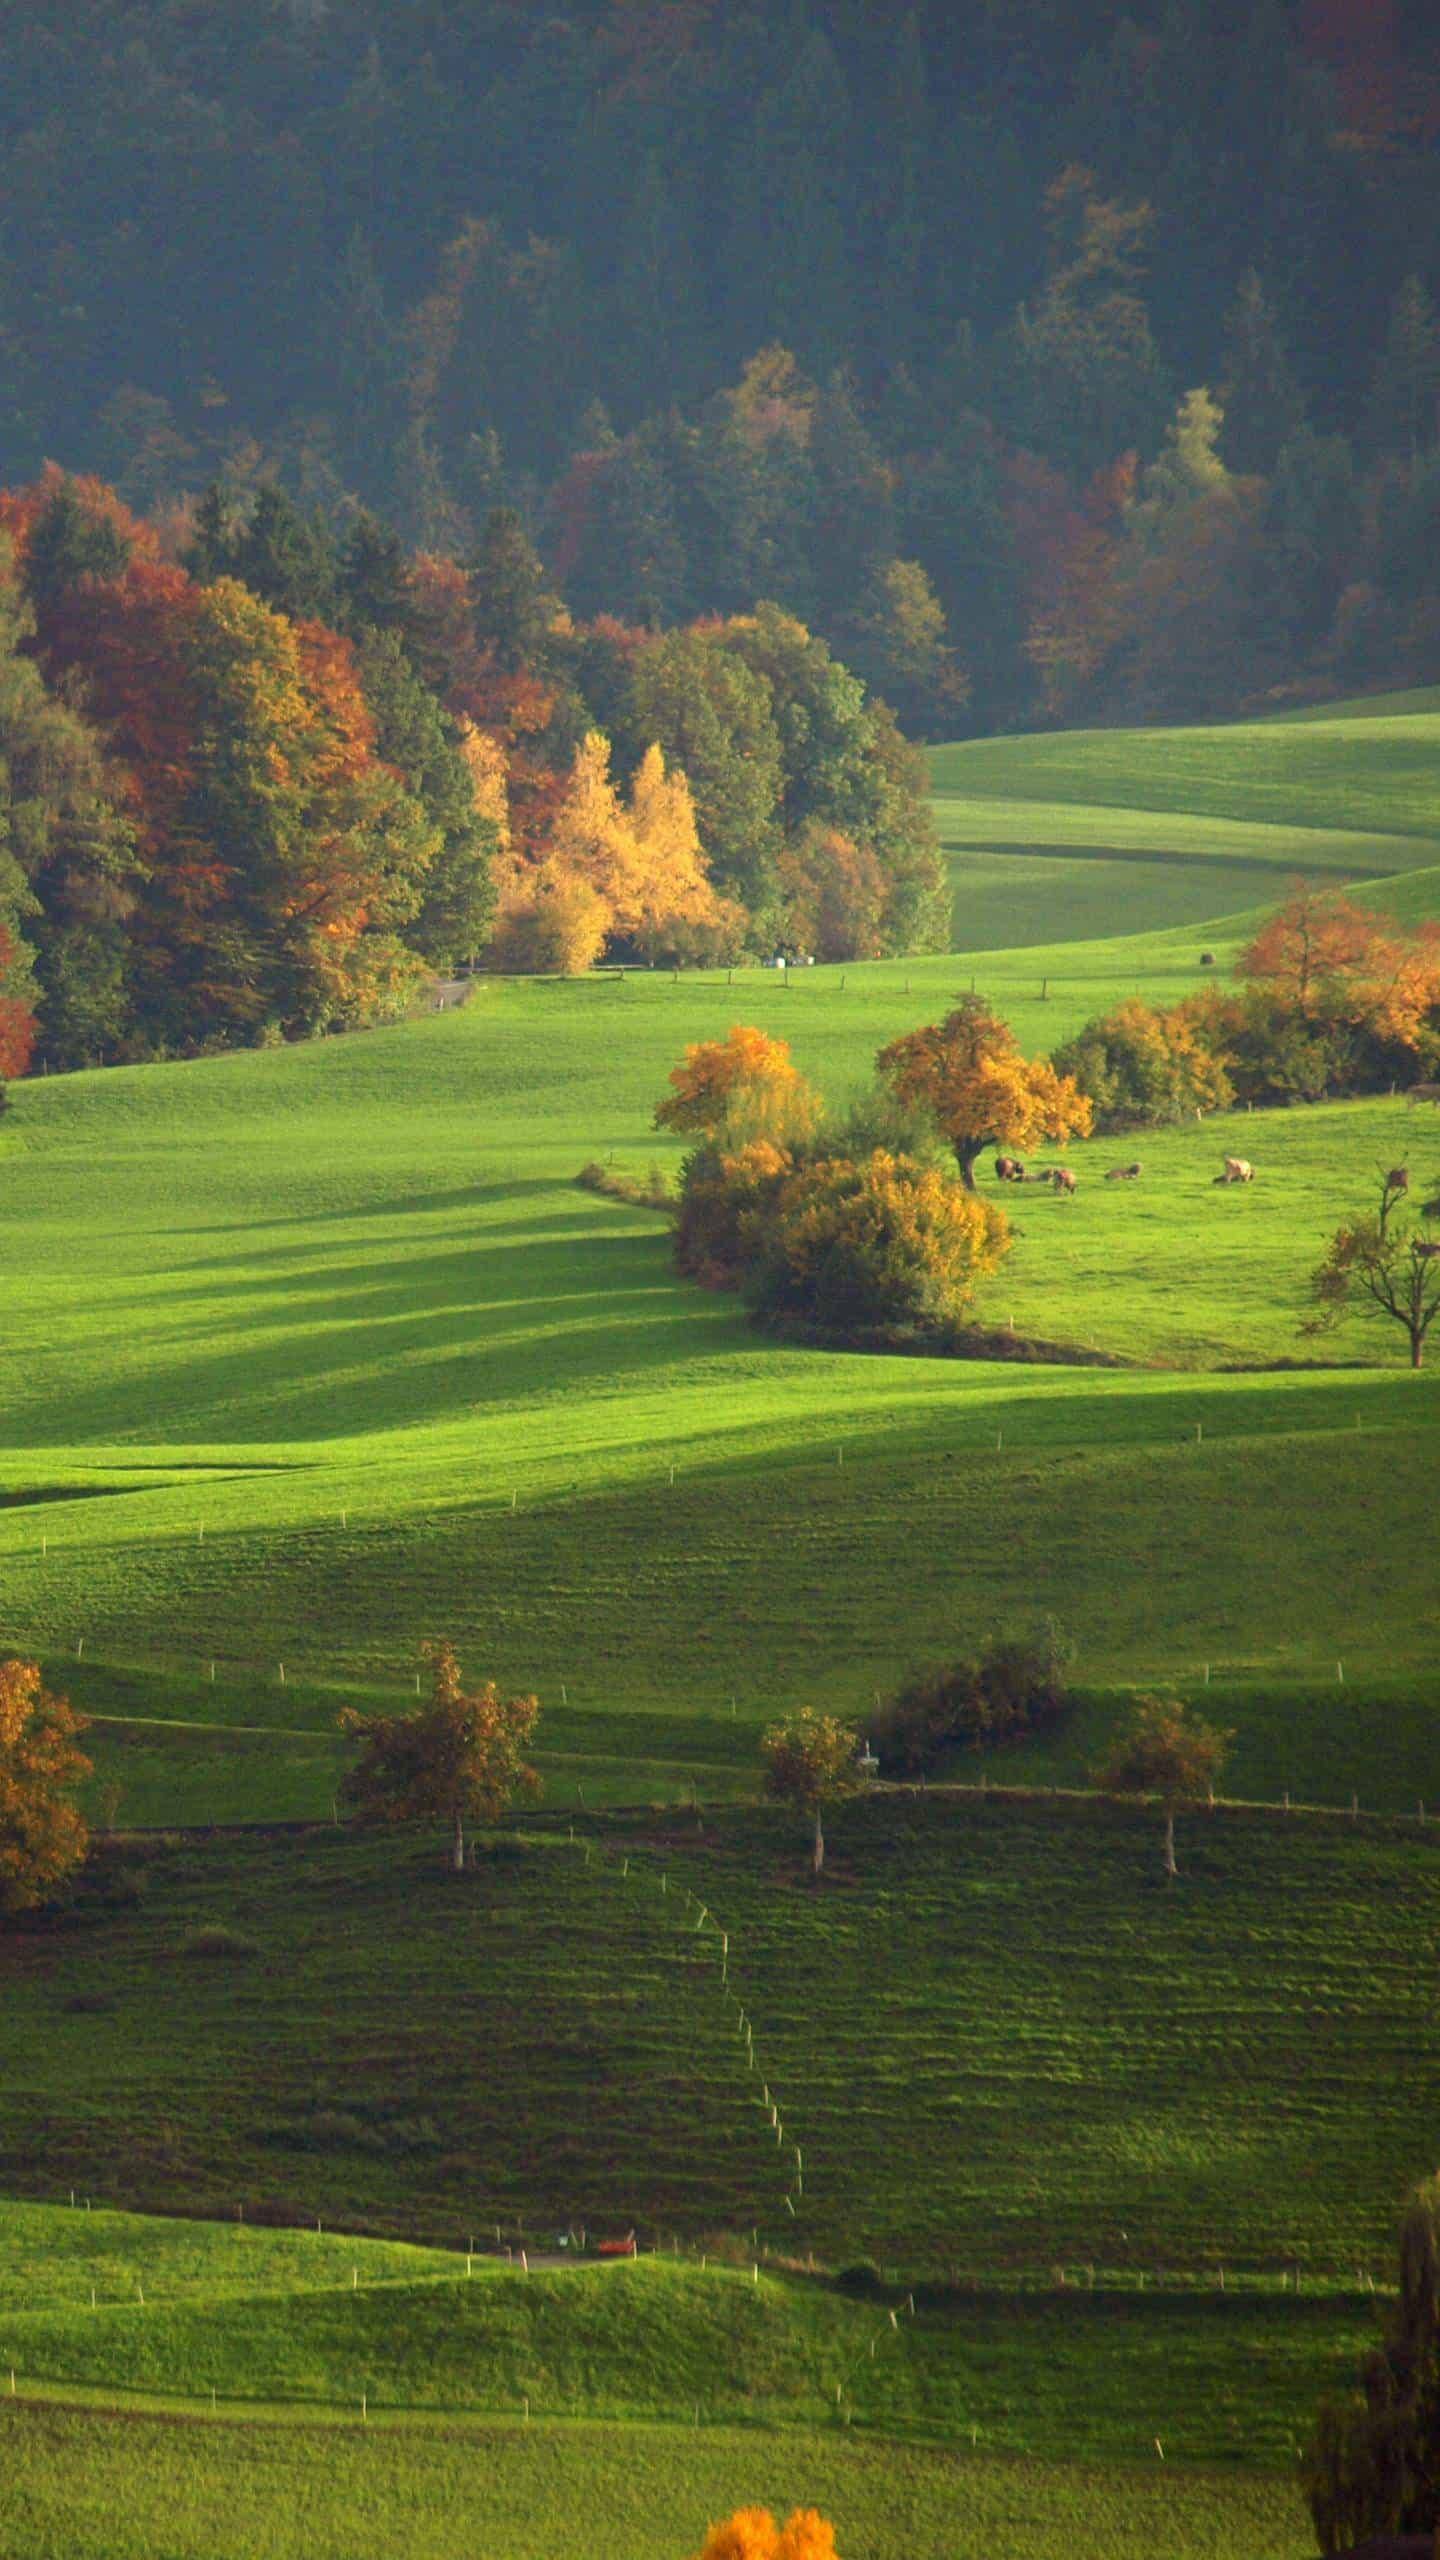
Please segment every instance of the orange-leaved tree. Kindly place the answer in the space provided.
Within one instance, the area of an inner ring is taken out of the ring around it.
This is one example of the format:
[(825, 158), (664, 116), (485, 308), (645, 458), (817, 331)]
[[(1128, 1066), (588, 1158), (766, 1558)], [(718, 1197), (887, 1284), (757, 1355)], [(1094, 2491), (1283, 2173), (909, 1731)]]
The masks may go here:
[(816, 2510), (795, 2510), (781, 2527), (771, 2512), (757, 2507), (740, 2509), (710, 2527), (697, 2560), (838, 2560), (833, 2528)]
[(72, 1791), (91, 1771), (91, 1762), (75, 1745), (86, 1724), (63, 1699), (46, 1692), (37, 1663), (14, 1658), (0, 1662), (0, 1912), (19, 1912), (41, 1903), (82, 1861), (89, 1840), (88, 1824), (72, 1800)]
[(964, 1185), (974, 1189), (974, 1165), (987, 1146), (1001, 1145), (1027, 1149), (1044, 1139), (1062, 1143), (1071, 1135), (1088, 1135), (1093, 1123), (1092, 1103), (1070, 1076), (1059, 1074), (1047, 1059), (1025, 1060), (1008, 1024), (981, 998), (971, 994), (939, 1024), (923, 1026), (889, 1044), (877, 1057), (877, 1068), (903, 1103), (926, 1106), (953, 1151)]
[(772, 1105), (787, 1119), (807, 1098), (809, 1089), (790, 1057), (788, 1043), (749, 1025), (734, 1025), (725, 1040), (688, 1045), (683, 1062), (669, 1072), (671, 1091), (655, 1108), (655, 1126), (687, 1134), (714, 1134), (725, 1122), (735, 1105), (743, 1100), (762, 1124)]
[(1414, 1049), (1419, 1046), (1440, 1005), (1440, 923), (1430, 920), (1409, 928), (1313, 884), (1298, 882), (1288, 900), (1266, 922), (1236, 960), (1236, 972), (1290, 1003), (1307, 1018), (1323, 1017), (1371, 1031), (1377, 1038)]
[(493, 1679), (475, 1691), (465, 1691), (455, 1648), (447, 1641), (434, 1641), (422, 1648), (431, 1669), (432, 1693), (428, 1704), (400, 1717), (368, 1717), (348, 1708), (340, 1716), (341, 1729), (360, 1738), (360, 1759), (342, 1781), (341, 1795), (361, 1822), (385, 1825), (416, 1821), (444, 1823), (451, 1837), (447, 1862), (458, 1872), (465, 1866), (466, 1822), (496, 1821), (516, 1794), (538, 1795), (541, 1781), (523, 1757), (539, 1718), (535, 1696), (503, 1697)]

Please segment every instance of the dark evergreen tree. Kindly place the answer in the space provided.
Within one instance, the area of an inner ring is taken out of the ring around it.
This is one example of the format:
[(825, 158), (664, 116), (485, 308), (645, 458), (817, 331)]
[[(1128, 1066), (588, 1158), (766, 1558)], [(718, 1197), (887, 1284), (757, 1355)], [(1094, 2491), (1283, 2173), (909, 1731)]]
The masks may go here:
[(1243, 474), (1271, 474), (1281, 450), (1305, 424), (1305, 404), (1291, 367), (1274, 306), (1259, 275), (1252, 268), (1243, 275), (1227, 321), (1223, 451), (1228, 467)]

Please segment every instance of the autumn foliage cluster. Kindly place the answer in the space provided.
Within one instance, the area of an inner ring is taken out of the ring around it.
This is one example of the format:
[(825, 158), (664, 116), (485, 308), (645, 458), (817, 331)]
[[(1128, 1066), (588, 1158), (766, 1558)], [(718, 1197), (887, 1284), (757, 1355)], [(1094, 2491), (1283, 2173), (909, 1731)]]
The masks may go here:
[(1186, 1120), (1243, 1102), (1280, 1103), (1361, 1094), (1428, 1077), (1440, 1061), (1440, 926), (1427, 922), (1411, 928), (1364, 909), (1341, 895), (1300, 883), (1238, 957), (1239, 989), (1208, 989), (1165, 1009), (1133, 1000), (1089, 1024), (1056, 1052), (1056, 1062), (1092, 1096), (1098, 1128), (1117, 1131)]
[(872, 1102), (834, 1120), (795, 1068), (785, 1045), (751, 1026), (735, 1025), (724, 1042), (694, 1044), (674, 1071), (656, 1123), (697, 1136), (685, 1164), (675, 1234), (676, 1266), (710, 1286), (741, 1289), (759, 1316), (852, 1338), (903, 1333), (942, 1339), (963, 1322), (979, 1283), (999, 1266), (1011, 1239), (1005, 1215), (947, 1169), (941, 1147), (949, 1145), (965, 1167), (974, 1123), (997, 1121), (1003, 1136), (1023, 1112), (1053, 1128), (1085, 1125), (1083, 1096), (1055, 1098), (1050, 1069), (1018, 1059), (1005, 1026), (987, 1015), (1006, 1074), (1001, 1087), (1009, 1115), (998, 1109), (986, 1059), (976, 1058), (972, 1091), (953, 1066), (943, 1093), (913, 1091), (895, 1071), (893, 1050), (881, 1054), (882, 1083)]
[(371, 1023), (405, 1011), (429, 974), (484, 953), (501, 968), (573, 972), (606, 952), (648, 961), (725, 960), (803, 938), (831, 957), (918, 946), (940, 934), (944, 905), (921, 768), (889, 716), (799, 623), (773, 610), (664, 636), (607, 622), (577, 627), (552, 592), (517, 517), (495, 509), (465, 558), (407, 553), (369, 516), (326, 526), (268, 484), (241, 506), (216, 489), (151, 521), (133, 514), (105, 484), (48, 470), (32, 485), (0, 495), (0, 1081), (27, 1069), (180, 1053)]

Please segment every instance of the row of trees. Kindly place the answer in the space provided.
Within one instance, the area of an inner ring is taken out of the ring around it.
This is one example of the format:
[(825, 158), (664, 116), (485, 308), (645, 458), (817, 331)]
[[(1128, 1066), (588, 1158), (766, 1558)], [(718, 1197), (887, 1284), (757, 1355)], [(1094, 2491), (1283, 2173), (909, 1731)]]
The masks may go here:
[(31, 487), (0, 493), (0, 1081), (39, 1055), (48, 1066), (141, 1057), (374, 1021), (406, 1009), (427, 974), (492, 947), (507, 966), (583, 969), (603, 950), (664, 959), (730, 958), (789, 938), (836, 958), (915, 948), (944, 938), (944, 898), (922, 767), (885, 708), (800, 623), (774, 609), (659, 636), (615, 623), (573, 624), (515, 517), (497, 510), (468, 556), (410, 555), (374, 519), (357, 517), (342, 539), (270, 487), (240, 510), (213, 489), (199, 505), (142, 520), (105, 485), (47, 470)]
[(1099, 1130), (1120, 1131), (1183, 1121), (1242, 1103), (1286, 1103), (1383, 1091), (1430, 1076), (1440, 1064), (1440, 923), (1407, 925), (1315, 884), (1297, 883), (1288, 901), (1267, 920), (1236, 960), (1239, 989), (1208, 988), (1165, 1009), (1132, 1000), (1090, 1023), (1057, 1050), (1055, 1065), (1075, 1078), (1092, 1099)]
[(1435, 664), (1436, 328), (1440, 222), (1432, 143), (1440, 84), (1423, 0), (1297, 8), (1260, 0), (1202, 16), (1162, 0), (1029, 0), (965, 13), (925, 0), (898, 14), (827, 0), (760, 9), (588, 0), (545, 11), (429, 0), (419, 24), (367, 0), (272, 8), (258, 29), (134, 0), (118, 22), (92, 11), (77, 46), (8, 6), (4, 131), (13, 223), (0, 262), (0, 424), (21, 468), (70, 452), (144, 508), (222, 476), (241, 493), (274, 475), (330, 513), (360, 499), (429, 551), (465, 550), (498, 497), (521, 505), (577, 612), (672, 624), (777, 597), (915, 719), (953, 730), (967, 682), (981, 724), (1097, 705), (1188, 710), (1305, 673), (1359, 682)]

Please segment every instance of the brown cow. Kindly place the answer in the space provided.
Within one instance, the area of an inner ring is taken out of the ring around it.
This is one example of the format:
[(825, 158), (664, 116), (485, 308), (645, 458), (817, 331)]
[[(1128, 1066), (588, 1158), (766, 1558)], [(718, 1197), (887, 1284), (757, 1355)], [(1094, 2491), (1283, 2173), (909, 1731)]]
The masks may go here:
[(1137, 1161), (1125, 1166), (1118, 1166), (1109, 1169), (1104, 1178), (1108, 1181), (1124, 1180), (1129, 1181), (1140, 1178), (1142, 1171), (1141, 1163)]
[(1002, 1182), (1014, 1182), (1025, 1180), (1023, 1161), (1008, 1155), (997, 1155), (994, 1168), (997, 1178)]
[(1063, 1196), (1074, 1196), (1078, 1186), (1078, 1178), (1074, 1171), (1066, 1167), (1054, 1168), (1050, 1177), (1056, 1192)]
[(1407, 1094), (1407, 1104), (1412, 1107), (1423, 1102), (1440, 1105), (1440, 1082), (1422, 1082), (1411, 1087)]
[(1215, 1181), (1224, 1185), (1235, 1183), (1248, 1184), (1254, 1179), (1254, 1168), (1248, 1159), (1226, 1156), (1223, 1160), (1224, 1171)]
[(1410, 1178), (1408, 1167), (1392, 1167), (1385, 1175), (1384, 1188), (1387, 1193), (1403, 1194), (1408, 1192), (1410, 1185)]

